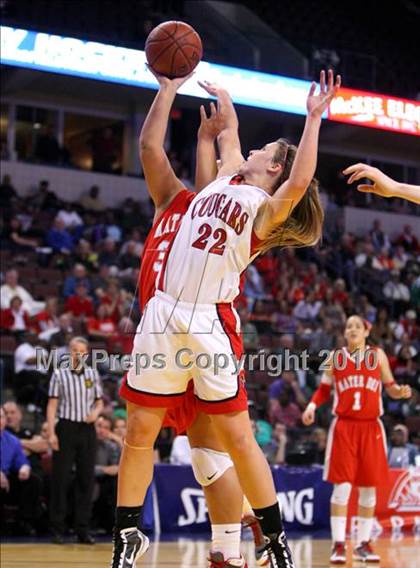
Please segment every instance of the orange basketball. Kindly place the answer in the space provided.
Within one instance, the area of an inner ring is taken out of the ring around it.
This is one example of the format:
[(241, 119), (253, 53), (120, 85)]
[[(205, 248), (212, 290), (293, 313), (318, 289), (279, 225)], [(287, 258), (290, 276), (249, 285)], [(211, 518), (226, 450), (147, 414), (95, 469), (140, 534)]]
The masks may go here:
[(202, 44), (201, 39), (197, 32), (188, 24), (180, 21), (169, 21), (161, 24), (151, 31), (146, 41), (145, 50), (147, 61), (150, 66), (156, 73), (170, 78), (183, 77), (191, 73), (200, 61), (202, 57)]

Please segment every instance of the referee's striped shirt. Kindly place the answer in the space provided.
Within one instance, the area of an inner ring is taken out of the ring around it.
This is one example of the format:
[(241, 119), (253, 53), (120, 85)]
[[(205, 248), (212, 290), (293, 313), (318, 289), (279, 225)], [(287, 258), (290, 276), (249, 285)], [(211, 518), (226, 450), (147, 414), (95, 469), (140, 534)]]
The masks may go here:
[(83, 371), (78, 373), (69, 369), (59, 369), (55, 370), (51, 378), (49, 386), (49, 397), (58, 399), (59, 401), (57, 414), (58, 418), (78, 422), (83, 422), (88, 414), (92, 411), (96, 400), (102, 398), (102, 388), (100, 378), (97, 371), (89, 367), (84, 367)]

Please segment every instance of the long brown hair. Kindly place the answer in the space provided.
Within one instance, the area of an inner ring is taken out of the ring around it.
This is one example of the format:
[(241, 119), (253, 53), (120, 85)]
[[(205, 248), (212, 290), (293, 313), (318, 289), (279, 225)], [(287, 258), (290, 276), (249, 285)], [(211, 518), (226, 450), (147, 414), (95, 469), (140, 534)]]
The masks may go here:
[[(313, 178), (303, 197), (287, 219), (280, 225), (276, 227), (260, 245), (257, 249), (263, 253), (272, 248), (277, 247), (302, 247), (315, 245), (321, 239), (324, 214), (320, 199), (318, 188), (319, 184), (318, 180)], [(283, 183), (289, 178), (291, 170), (298, 148), (284, 139), (277, 140), (278, 147), (273, 158), (273, 162), (283, 164), (283, 170), (279, 177), (277, 178), (273, 188), (273, 193)]]

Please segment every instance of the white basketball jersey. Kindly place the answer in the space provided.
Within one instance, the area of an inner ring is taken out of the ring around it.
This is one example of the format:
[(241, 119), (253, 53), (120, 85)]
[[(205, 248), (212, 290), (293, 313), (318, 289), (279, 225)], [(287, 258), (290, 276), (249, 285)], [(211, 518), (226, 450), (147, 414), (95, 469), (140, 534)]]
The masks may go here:
[(195, 197), (183, 219), (167, 258), (166, 265), (162, 271), (159, 289), (180, 301), (205, 304), (211, 304), (223, 302), (232, 302), (239, 292), (240, 276), (251, 261), (251, 239), (253, 232), (253, 226), (259, 207), (268, 197), (267, 193), (258, 187), (242, 184), (230, 185), (231, 177), (223, 177), (214, 181)]

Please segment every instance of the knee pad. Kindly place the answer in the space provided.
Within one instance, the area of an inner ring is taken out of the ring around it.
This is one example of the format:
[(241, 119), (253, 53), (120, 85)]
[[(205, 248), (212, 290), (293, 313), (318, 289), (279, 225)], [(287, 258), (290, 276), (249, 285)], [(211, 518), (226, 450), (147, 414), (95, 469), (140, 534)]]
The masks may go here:
[(374, 508), (376, 505), (376, 487), (359, 487), (359, 494), (358, 505), (367, 508)]
[(210, 449), (206, 448), (192, 448), (191, 452), (192, 466), (195, 478), (200, 485), (204, 487), (211, 485), (224, 474), (226, 470), (233, 466), (233, 463), (228, 454)]
[(340, 506), (347, 506), (351, 492), (351, 484), (347, 482), (343, 483), (335, 484), (331, 498), (331, 503)]

